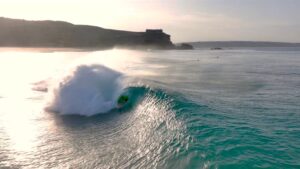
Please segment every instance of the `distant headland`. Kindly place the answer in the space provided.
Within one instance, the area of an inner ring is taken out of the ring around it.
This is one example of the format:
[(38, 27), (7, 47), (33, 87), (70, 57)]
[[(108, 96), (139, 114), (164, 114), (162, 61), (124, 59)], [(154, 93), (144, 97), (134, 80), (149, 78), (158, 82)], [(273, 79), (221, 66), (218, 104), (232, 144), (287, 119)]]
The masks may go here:
[(300, 43), (296, 43), (280, 42), (272, 42), (254, 41), (202, 41), (198, 42), (188, 42), (195, 47), (200, 48), (210, 48), (213, 50), (221, 50), (224, 48), (241, 48), (246, 47), (244, 48), (253, 47), (300, 47)]
[(176, 46), (172, 43), (170, 35), (164, 33), (162, 29), (148, 29), (144, 32), (137, 32), (107, 29), (99, 27), (86, 25), (75, 25), (67, 22), (59, 21), (30, 21), (18, 19), (12, 19), (0, 17), (0, 47), (62, 47), (95, 48), (107, 48), (120, 47), (143, 48), (168, 49), (186, 49), (192, 47), (187, 45)]

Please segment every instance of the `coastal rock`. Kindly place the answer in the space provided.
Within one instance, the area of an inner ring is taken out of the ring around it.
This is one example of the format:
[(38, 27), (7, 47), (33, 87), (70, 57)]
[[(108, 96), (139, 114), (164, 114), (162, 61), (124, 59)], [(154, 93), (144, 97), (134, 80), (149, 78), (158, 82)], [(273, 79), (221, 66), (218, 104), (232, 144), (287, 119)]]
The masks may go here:
[(178, 46), (176, 46), (176, 49), (183, 50), (193, 50), (194, 48), (191, 44), (185, 43), (183, 43)]
[(211, 50), (223, 50), (223, 48), (219, 47), (215, 47), (211, 48)]

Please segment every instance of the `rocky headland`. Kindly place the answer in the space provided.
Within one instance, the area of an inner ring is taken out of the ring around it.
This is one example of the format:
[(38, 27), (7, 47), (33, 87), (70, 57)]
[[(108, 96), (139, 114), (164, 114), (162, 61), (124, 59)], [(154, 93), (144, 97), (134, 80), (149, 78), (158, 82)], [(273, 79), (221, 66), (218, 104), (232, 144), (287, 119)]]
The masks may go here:
[(32, 21), (17, 19), (11, 19), (0, 17), (0, 47), (56, 47), (101, 48), (126, 47), (137, 48), (173, 49), (177, 49), (177, 47), (172, 43), (170, 35), (164, 33), (162, 29), (148, 29), (144, 32), (136, 32), (119, 30), (107, 29), (95, 26), (83, 25), (75, 25), (67, 22), (57, 21)]

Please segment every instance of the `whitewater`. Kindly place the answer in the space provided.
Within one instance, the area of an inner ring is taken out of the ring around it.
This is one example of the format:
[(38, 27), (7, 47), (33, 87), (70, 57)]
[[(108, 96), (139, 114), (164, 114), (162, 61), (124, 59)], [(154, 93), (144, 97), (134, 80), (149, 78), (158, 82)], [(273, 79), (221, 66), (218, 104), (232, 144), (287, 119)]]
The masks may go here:
[(53, 83), (57, 86), (51, 87), (49, 93), (53, 96), (50, 96), (48, 106), (47, 104), (46, 110), (49, 111), (58, 112), (65, 115), (70, 114), (76, 114), (80, 115), (89, 116), (94, 115), (98, 113), (105, 113), (116, 107), (117, 103), (116, 102), (121, 93), (121, 85), (119, 81), (121, 81), (121, 74), (106, 67), (101, 65), (82, 65), (77, 67), (73, 70), (71, 74), (58, 81)]
[[(215, 51), (204, 48), (184, 51), (172, 50), (126, 50), (116, 49), (103, 51), (80, 49), (60, 49), (42, 48), (36, 49), (22, 48), (1, 48), (0, 56), (0, 168), (147, 168), (267, 168), (300, 168), (300, 50), (296, 48), (237, 48)], [(121, 107), (116, 104), (121, 95), (129, 96), (129, 101)]]

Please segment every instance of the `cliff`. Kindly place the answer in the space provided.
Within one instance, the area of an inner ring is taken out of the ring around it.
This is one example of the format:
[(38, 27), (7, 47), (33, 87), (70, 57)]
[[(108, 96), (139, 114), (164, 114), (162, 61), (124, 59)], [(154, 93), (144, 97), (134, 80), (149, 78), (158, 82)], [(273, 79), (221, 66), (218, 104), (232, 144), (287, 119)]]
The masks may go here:
[(139, 47), (154, 48), (169, 49), (174, 48), (174, 46), (170, 39), (170, 35), (166, 34), (161, 30), (146, 30), (146, 32), (136, 32), (106, 29), (100, 27), (84, 25), (75, 25), (67, 22), (57, 21), (29, 21), (25, 20), (2, 18), (1, 16), (0, 21), (0, 46), (19, 47), (85, 47), (108, 48), (117, 46), (124, 47)]

